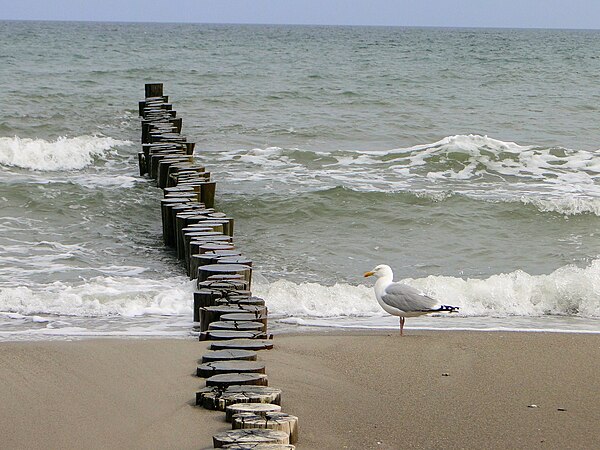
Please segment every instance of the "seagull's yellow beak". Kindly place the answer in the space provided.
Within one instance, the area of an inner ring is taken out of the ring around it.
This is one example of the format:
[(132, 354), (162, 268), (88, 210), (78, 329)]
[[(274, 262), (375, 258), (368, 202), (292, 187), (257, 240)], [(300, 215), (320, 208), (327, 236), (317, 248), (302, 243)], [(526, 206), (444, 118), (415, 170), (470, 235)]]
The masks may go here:
[(372, 271), (367, 271), (369, 272), (365, 272), (363, 276), (366, 277), (368, 277), (374, 275), (374, 272)]

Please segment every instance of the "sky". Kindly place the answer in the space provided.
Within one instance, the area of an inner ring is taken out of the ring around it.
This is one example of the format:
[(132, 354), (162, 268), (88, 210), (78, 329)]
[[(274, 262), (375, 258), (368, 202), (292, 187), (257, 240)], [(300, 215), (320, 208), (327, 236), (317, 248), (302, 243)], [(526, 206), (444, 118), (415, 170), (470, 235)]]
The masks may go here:
[(284, 24), (419, 26), (537, 28), (569, 28), (600, 29), (600, 0), (170, 0), (97, 0), (93, 1), (77, 0), (0, 0), (0, 20), (57, 20), (143, 22), (239, 23)]

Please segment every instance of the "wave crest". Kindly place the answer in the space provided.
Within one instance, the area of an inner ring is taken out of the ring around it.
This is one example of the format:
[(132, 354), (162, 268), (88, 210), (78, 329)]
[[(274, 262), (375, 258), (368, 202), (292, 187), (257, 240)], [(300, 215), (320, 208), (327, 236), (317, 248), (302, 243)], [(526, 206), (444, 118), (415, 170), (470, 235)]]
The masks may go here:
[(72, 138), (60, 137), (54, 141), (49, 141), (41, 139), (20, 138), (16, 136), (12, 138), (0, 137), (0, 164), (28, 169), (43, 171), (76, 170), (92, 164), (95, 158), (103, 156), (107, 151), (117, 146), (130, 144), (132, 142), (117, 140), (109, 137), (91, 136), (80, 136)]
[(581, 183), (593, 184), (593, 180), (600, 174), (600, 153), (557, 147), (524, 146), (511, 142), (507, 142), (480, 135), (454, 135), (430, 144), (414, 146), (409, 148), (392, 150), (386, 153), (389, 159), (389, 154), (395, 155), (394, 161), (410, 168), (416, 174), (421, 174), (433, 179), (471, 180), (486, 177), (495, 177), (536, 181), (542, 180), (551, 185)]
[[(570, 215), (590, 213), (600, 216), (600, 151), (587, 151), (557, 147), (527, 146), (479, 135), (454, 135), (432, 143), (381, 151), (354, 150), (317, 151), (275, 147), (224, 152), (215, 155), (219, 162), (226, 162), (222, 179), (256, 185), (259, 189), (303, 191), (326, 190), (338, 186), (362, 192), (410, 193), (437, 201), (444, 201), (450, 193), (481, 201), (531, 204), (541, 211)], [(256, 165), (269, 170), (256, 171)]]
[(39, 289), (32, 289), (24, 286), (0, 289), (0, 311), (27, 315), (44, 314), (83, 317), (100, 317), (113, 316), (134, 317), (148, 315), (163, 315), (167, 316), (184, 314), (192, 315), (192, 293), (195, 286), (184, 277), (161, 280), (153, 280), (131, 277), (118, 277), (104, 276), (93, 278), (81, 285), (73, 286), (58, 281)]
[[(407, 279), (403, 281), (446, 303), (461, 307), (459, 316), (511, 316), (538, 317), (548, 315), (558, 315), (600, 318), (600, 299), (597, 294), (600, 290), (600, 259), (585, 267), (565, 266), (547, 275), (531, 275), (519, 270), (511, 273), (494, 275), (486, 279), (469, 279), (441, 276), (431, 276), (421, 279)], [(271, 283), (261, 282), (254, 284), (254, 294), (264, 297), (272, 313), (283, 316), (318, 317), (364, 317), (385, 315), (376, 301), (371, 287), (361, 285), (337, 284), (333, 286), (324, 286), (314, 283), (296, 283), (284, 280), (279, 280)]]

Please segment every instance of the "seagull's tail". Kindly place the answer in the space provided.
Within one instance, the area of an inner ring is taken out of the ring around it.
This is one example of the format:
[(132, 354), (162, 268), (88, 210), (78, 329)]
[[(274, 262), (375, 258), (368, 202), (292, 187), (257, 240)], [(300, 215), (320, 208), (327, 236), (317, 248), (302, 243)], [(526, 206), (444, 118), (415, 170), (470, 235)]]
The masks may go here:
[(459, 311), (459, 307), (447, 305), (441, 305), (440, 307), (435, 309), (434, 311), (437, 312), (445, 312), (454, 313)]

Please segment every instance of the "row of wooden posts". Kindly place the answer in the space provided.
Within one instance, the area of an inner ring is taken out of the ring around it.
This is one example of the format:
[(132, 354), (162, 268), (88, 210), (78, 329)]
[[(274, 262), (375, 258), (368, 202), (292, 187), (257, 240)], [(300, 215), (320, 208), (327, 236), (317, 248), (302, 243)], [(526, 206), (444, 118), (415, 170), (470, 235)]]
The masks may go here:
[(206, 386), (196, 393), (196, 405), (209, 409), (225, 412), (225, 420), (232, 423), (232, 429), (212, 436), (214, 448), (245, 449), (294, 449), (298, 438), (298, 417), (281, 412), (281, 390), (269, 386), (264, 363), (258, 359), (258, 352), (273, 349), (273, 341), (267, 326), (268, 315), (264, 300), (251, 295), (252, 261), (242, 255), (233, 243), (234, 219), (214, 209), (216, 186), (209, 173), (193, 156), (195, 146), (182, 135), (182, 121), (163, 92), (163, 83), (145, 84), (145, 99), (139, 102), (142, 132), (142, 151), (138, 153), (140, 175), (149, 175), (165, 193), (161, 203), (164, 244), (174, 250), (190, 278), (197, 281), (193, 302), (195, 327), (200, 331), (200, 340), (210, 340), (210, 350), (204, 354), (196, 370), (198, 377), (206, 378)]

